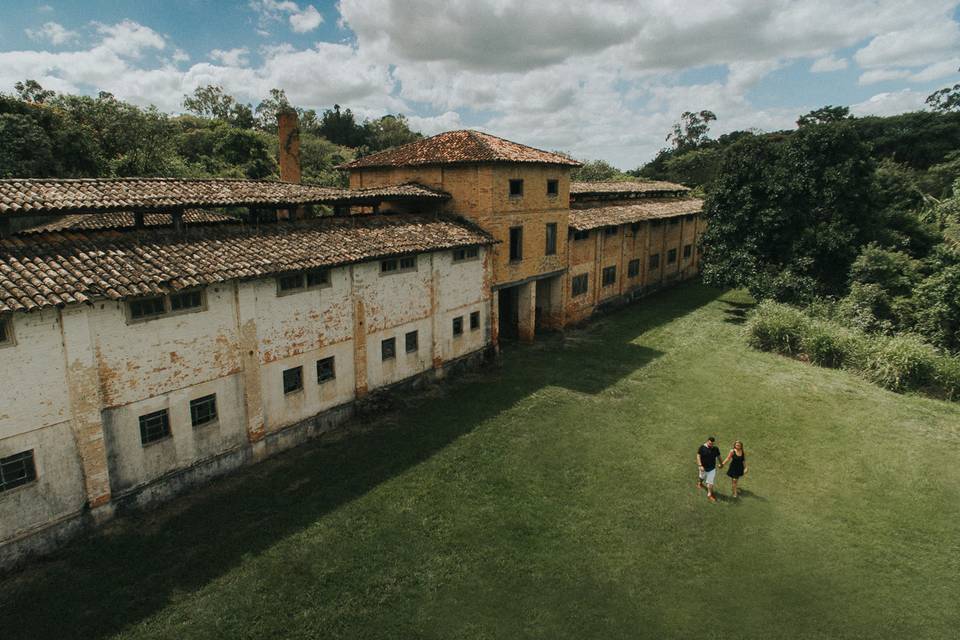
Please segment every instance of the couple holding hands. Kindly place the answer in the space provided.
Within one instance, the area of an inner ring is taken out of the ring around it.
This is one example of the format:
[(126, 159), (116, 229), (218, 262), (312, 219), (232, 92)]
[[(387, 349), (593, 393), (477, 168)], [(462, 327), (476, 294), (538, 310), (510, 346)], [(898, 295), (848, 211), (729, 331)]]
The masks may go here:
[(708, 501), (716, 502), (714, 491), (716, 473), (717, 467), (722, 468), (725, 464), (729, 463), (727, 474), (732, 480), (732, 494), (734, 498), (738, 497), (738, 481), (747, 471), (743, 446), (741, 440), (736, 440), (731, 450), (724, 460), (720, 460), (721, 452), (715, 444), (715, 438), (711, 436), (697, 449), (698, 481), (697, 486), (699, 490), (706, 484)]

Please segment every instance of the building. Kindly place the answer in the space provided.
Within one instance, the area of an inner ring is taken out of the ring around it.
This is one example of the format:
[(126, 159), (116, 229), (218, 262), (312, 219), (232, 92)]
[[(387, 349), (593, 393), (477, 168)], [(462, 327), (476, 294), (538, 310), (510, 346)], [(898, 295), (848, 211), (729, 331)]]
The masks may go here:
[[(234, 180), (120, 179), (110, 180), (0, 180), (0, 563), (0, 567), (51, 548), (80, 529), (109, 518), (117, 507), (146, 505), (300, 443), (346, 420), (368, 393), (403, 388), (478, 362), (503, 339), (533, 340), (537, 330), (555, 330), (587, 318), (594, 310), (696, 273), (699, 203), (678, 186), (660, 183), (570, 184), (571, 159), (475, 132), (452, 132), (349, 163), (350, 190), (299, 185), (295, 121), (281, 119), (281, 182)], [(244, 210), (242, 220), (222, 209)]]

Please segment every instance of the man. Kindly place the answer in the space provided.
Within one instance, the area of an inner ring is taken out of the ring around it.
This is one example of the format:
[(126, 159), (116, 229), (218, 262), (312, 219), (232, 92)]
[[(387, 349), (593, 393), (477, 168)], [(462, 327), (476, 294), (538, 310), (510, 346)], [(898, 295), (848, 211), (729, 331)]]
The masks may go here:
[(706, 483), (708, 500), (712, 502), (716, 502), (716, 498), (714, 494), (714, 488), (716, 472), (717, 467), (723, 468), (723, 463), (720, 459), (721, 455), (719, 448), (715, 446), (715, 438), (710, 436), (704, 444), (699, 447), (697, 453), (697, 463), (699, 471), (699, 479), (697, 485), (698, 489), (703, 487)]

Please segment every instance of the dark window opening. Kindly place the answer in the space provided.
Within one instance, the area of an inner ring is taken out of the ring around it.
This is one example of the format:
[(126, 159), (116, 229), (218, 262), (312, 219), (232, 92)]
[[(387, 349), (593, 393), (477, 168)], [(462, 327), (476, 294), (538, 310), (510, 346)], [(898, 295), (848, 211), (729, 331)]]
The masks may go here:
[(132, 319), (139, 319), (159, 316), (165, 313), (164, 297), (154, 297), (134, 300), (129, 303), (130, 315)]
[(572, 277), (572, 296), (578, 296), (587, 293), (588, 287), (588, 274), (583, 274)]
[(335, 357), (329, 357), (317, 361), (316, 365), (317, 371), (317, 382), (321, 384), (327, 381), (335, 379)]
[(303, 389), (302, 367), (299, 366), (291, 369), (284, 370), (282, 375), (283, 379), (283, 390), (284, 394), (287, 394), (299, 391)]
[(574, 231), (573, 236), (574, 240), (584, 240), (589, 238), (590, 234), (590, 230), (586, 230), (582, 231)]
[(11, 332), (9, 328), (10, 323), (10, 319), (4, 316), (0, 316), (0, 344), (4, 344), (11, 341)]
[(631, 224), (631, 229), (634, 234), (635, 234), (639, 231), (640, 227), (640, 223), (638, 222), (634, 222), (632, 223)]
[(692, 254), (692, 244), (688, 244), (684, 246), (683, 251), (683, 257), (686, 258), (690, 258)]
[(559, 193), (559, 181), (556, 179), (547, 179), (547, 196), (557, 196)]
[(677, 258), (677, 249), (669, 249), (667, 255), (667, 263), (672, 264), (676, 262)]
[(381, 261), (381, 273), (385, 273), (394, 272), (398, 270), (398, 263), (396, 259), (389, 259)]
[(523, 227), (512, 227), (510, 230), (510, 234), (509, 257), (510, 261), (518, 261), (522, 260), (523, 254), (522, 240), (523, 236)]
[(478, 330), (480, 327), (480, 311), (475, 311), (470, 313), (470, 330)]
[(200, 426), (211, 422), (217, 419), (216, 395), (214, 394), (190, 401), (190, 409), (192, 425), (194, 427)]
[(142, 445), (144, 445), (164, 439), (171, 435), (170, 428), (168, 411), (165, 409), (158, 411), (143, 415), (139, 417), (139, 425)]
[(310, 287), (323, 286), (329, 284), (329, 271), (325, 269), (308, 271), (306, 275), (307, 286)]
[(545, 255), (555, 255), (557, 251), (557, 223), (546, 223), (546, 238)]
[(454, 336), (458, 336), (463, 334), (463, 316), (459, 316), (452, 319), (452, 328)]
[(456, 249), (453, 252), (453, 261), (458, 262), (467, 260), (477, 258), (479, 254), (479, 248), (475, 246), (473, 247), (468, 247)]
[(416, 266), (416, 258), (411, 256), (400, 258), (399, 265), (400, 269), (405, 270), (414, 269)]
[(509, 182), (509, 196), (513, 198), (520, 197), (523, 195), (523, 179), (510, 179)]
[(651, 269), (655, 269), (659, 268), (660, 258), (660, 254), (654, 254), (650, 256), (649, 265)]
[(616, 266), (611, 266), (603, 269), (602, 274), (602, 286), (609, 286), (615, 284), (616, 280)]
[(610, 227), (606, 227), (604, 231), (606, 236), (611, 236), (616, 235), (618, 231), (618, 227), (614, 226), (608, 226)]
[(405, 334), (405, 347), (406, 353), (413, 353), (418, 351), (418, 331), (410, 331)]
[(203, 300), (201, 291), (196, 290), (170, 295), (171, 311), (179, 311), (197, 308), (201, 308)]
[(661, 226), (663, 221), (660, 219), (655, 219), (650, 221), (651, 228), (652, 227), (657, 227)]
[(680, 224), (680, 218), (676, 217), (669, 219), (669, 222), (671, 226)]
[(34, 481), (37, 477), (33, 450), (29, 450), (4, 458), (0, 458), (0, 492), (7, 491)]
[(278, 280), (279, 291), (283, 292), (290, 291), (303, 288), (303, 274), (291, 274), (293, 275), (281, 276)]
[(637, 277), (640, 272), (640, 259), (629, 260), (628, 267), (628, 277)]
[(693, 214), (689, 214), (685, 216), (685, 220), (688, 222), (692, 222), (694, 220), (694, 216)]
[(381, 345), (381, 353), (382, 361), (394, 360), (396, 356), (396, 345), (395, 338), (390, 338), (382, 340)]

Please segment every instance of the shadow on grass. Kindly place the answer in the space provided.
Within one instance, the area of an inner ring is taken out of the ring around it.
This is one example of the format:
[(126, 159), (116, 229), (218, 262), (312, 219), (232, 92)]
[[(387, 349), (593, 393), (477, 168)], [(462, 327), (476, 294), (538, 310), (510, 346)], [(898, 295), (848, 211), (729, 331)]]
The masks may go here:
[(724, 310), (725, 317), (724, 321), (731, 324), (740, 325), (744, 324), (750, 311), (757, 305), (753, 302), (739, 302), (724, 300), (723, 303), (727, 306)]
[(607, 316), (596, 325), (569, 336), (549, 336), (539, 348), (508, 348), (501, 367), (487, 370), (459, 384), (452, 382), (441, 396), (403, 402), (398, 415), (388, 417), (371, 429), (340, 440), (310, 443), (240, 472), (149, 513), (126, 516), (104, 530), (73, 542), (57, 555), (4, 579), (4, 597), (0, 607), (0, 629), (19, 629), (32, 638), (104, 638), (138, 623), (164, 608), (175, 595), (194, 592), (241, 563), (264, 552), (279, 541), (298, 532), (334, 510), (435, 454), (453, 441), (543, 387), (556, 385), (587, 394), (598, 394), (663, 354), (631, 342), (642, 332), (691, 312), (719, 296), (719, 292), (691, 284), (662, 293)]

